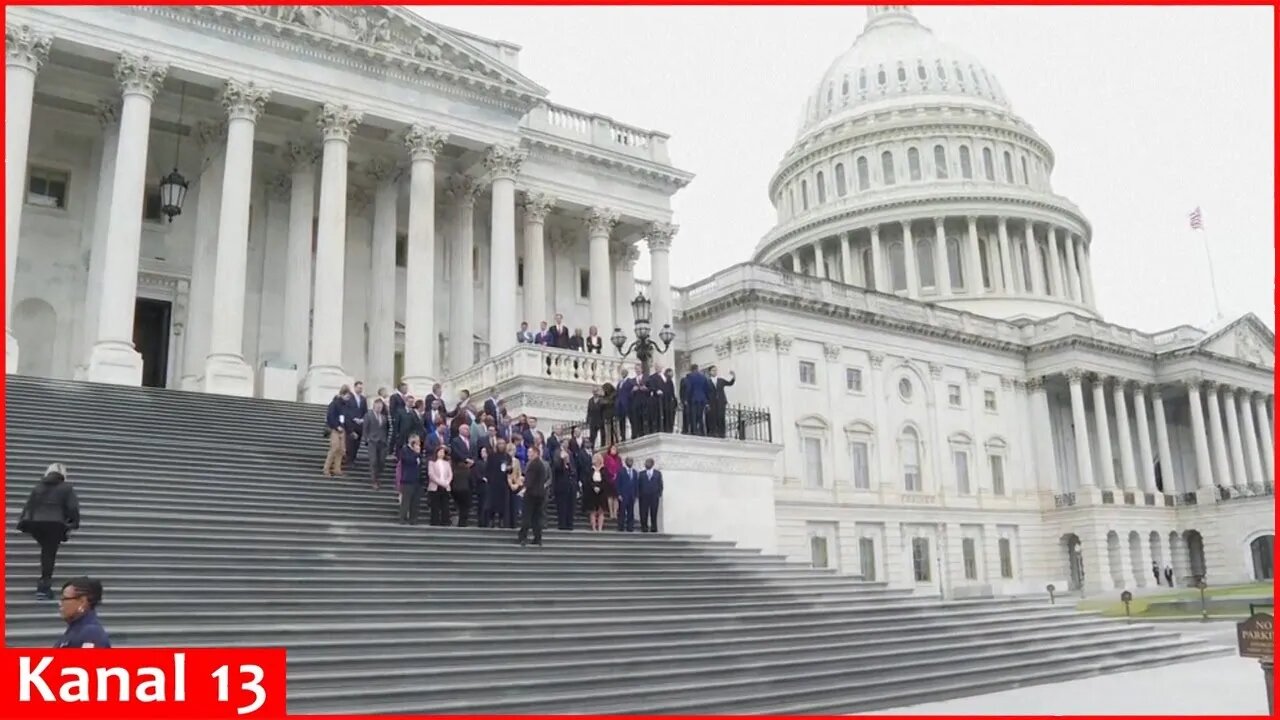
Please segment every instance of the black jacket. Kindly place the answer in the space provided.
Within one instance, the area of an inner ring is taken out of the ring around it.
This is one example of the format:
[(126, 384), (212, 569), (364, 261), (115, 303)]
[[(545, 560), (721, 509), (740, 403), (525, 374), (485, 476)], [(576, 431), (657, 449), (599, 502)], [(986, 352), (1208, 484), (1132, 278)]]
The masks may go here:
[(71, 529), (77, 529), (80, 524), (80, 513), (78, 499), (72, 485), (66, 482), (64, 476), (58, 473), (47, 473), (31, 492), (26, 502), (19, 520), (19, 531), (28, 532), (29, 523), (51, 523), (62, 524)]
[(525, 469), (524, 484), (526, 498), (545, 498), (547, 494), (547, 487), (550, 477), (549, 469), (547, 463), (540, 457), (535, 457), (530, 459)]

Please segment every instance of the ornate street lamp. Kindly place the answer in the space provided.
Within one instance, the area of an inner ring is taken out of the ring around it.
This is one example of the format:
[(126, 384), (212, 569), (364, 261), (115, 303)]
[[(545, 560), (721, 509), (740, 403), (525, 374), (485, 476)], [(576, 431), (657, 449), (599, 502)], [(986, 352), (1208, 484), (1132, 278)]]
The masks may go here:
[(610, 340), (623, 358), (633, 353), (641, 363), (643, 371), (647, 376), (651, 359), (655, 353), (665, 353), (670, 347), (675, 338), (675, 333), (669, 324), (664, 324), (658, 335), (661, 346), (650, 338), (651, 332), (651, 301), (640, 292), (631, 304), (635, 321), (634, 331), (636, 340), (627, 346), (627, 337), (620, 328), (615, 328)]
[(166, 217), (171, 224), (174, 217), (181, 213), (186, 194), (189, 186), (187, 181), (177, 168), (180, 157), (182, 119), (185, 101), (185, 81), (181, 91), (178, 123), (179, 131), (175, 140), (175, 167), (170, 174), (161, 179), (159, 187), (161, 206), (160, 210)]

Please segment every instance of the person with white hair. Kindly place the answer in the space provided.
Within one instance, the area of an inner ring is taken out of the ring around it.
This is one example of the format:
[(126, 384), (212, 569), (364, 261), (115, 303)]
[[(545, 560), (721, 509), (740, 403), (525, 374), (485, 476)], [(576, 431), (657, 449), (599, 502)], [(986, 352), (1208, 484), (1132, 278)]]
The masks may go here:
[(41, 574), (37, 586), (36, 596), (38, 600), (49, 600), (53, 598), (51, 586), (56, 557), (60, 545), (68, 540), (70, 531), (80, 527), (80, 514), (78, 498), (71, 484), (66, 481), (67, 469), (61, 462), (49, 465), (40, 481), (30, 493), (19, 519), (18, 530), (31, 535), (41, 547)]

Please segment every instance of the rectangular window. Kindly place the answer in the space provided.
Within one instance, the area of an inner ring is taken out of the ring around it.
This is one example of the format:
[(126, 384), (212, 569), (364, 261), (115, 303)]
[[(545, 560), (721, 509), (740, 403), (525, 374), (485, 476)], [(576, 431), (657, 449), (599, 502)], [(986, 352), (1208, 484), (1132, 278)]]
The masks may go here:
[(408, 238), (407, 233), (402, 232), (398, 232), (396, 236), (395, 257), (396, 267), (401, 268), (407, 268), (407, 263)]
[(865, 442), (855, 441), (850, 443), (850, 449), (854, 489), (870, 489), (869, 476), (869, 445)]
[(917, 537), (912, 539), (912, 554), (914, 578), (916, 582), (930, 582), (931, 578), (931, 566), (929, 542), (927, 538), (921, 538)]
[(144, 196), (143, 213), (143, 220), (149, 222), (161, 222), (165, 219), (162, 210), (162, 199), (158, 188), (153, 190), (149, 188), (145, 192)]
[(984, 390), (984, 405), (986, 410), (992, 412), (997, 412), (997, 396), (994, 390)]
[(823, 488), (822, 444), (819, 438), (803, 438), (805, 482), (807, 488)]
[(27, 204), (48, 208), (61, 209), (66, 209), (69, 181), (69, 175), (65, 172), (31, 165), (28, 169), (28, 190), (26, 200)]
[(859, 552), (860, 570), (863, 581), (876, 581), (876, 575), (875, 548), (874, 540), (868, 537), (861, 537), (858, 543)]
[(811, 565), (815, 568), (830, 568), (827, 537), (816, 534), (810, 535)]
[(579, 273), (579, 296), (583, 299), (589, 299), (590, 295), (590, 274), (588, 269), (582, 268)]
[(958, 450), (953, 452), (953, 464), (956, 475), (958, 492), (961, 494), (967, 495), (971, 493), (968, 459), (968, 453), (965, 451)]
[(998, 542), (998, 547), (1001, 577), (1005, 579), (1011, 579), (1014, 577), (1011, 544), (1010, 538), (1000, 538)]
[(813, 386), (817, 385), (816, 370), (816, 364), (811, 361), (805, 361), (803, 360), (799, 362), (799, 379), (801, 384)]
[(1003, 496), (1006, 494), (1005, 485), (1005, 480), (1003, 472), (1003, 457), (999, 455), (990, 455), (989, 461), (992, 478), (993, 489), (993, 493), (998, 496)]
[(861, 369), (855, 368), (846, 368), (846, 384), (849, 391), (858, 393), (862, 392), (862, 373)]
[(968, 580), (976, 580), (978, 576), (977, 570), (976, 547), (976, 543), (974, 538), (967, 537), (962, 539), (962, 547), (964, 574), (964, 578)]
[(961, 386), (957, 384), (948, 384), (948, 397), (949, 405), (954, 408), (958, 408), (962, 407), (962, 397)]
[(404, 373), (404, 354), (401, 350), (394, 353), (393, 368), (393, 382), (398, 384)]

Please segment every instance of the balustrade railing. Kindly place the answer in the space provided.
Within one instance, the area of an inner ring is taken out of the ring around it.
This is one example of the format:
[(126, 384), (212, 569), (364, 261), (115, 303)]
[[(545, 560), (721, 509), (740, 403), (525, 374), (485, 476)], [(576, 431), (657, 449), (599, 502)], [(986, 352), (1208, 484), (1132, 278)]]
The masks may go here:
[(549, 103), (544, 103), (534, 108), (525, 118), (523, 127), (556, 136), (570, 139), (603, 149), (619, 152), (666, 165), (671, 164), (666, 143), (669, 136), (659, 132), (645, 130), (623, 124), (601, 115), (585, 113), (570, 108)]
[(523, 344), (506, 351), (453, 376), (448, 384), (454, 393), (464, 389), (470, 391), (472, 395), (489, 391), (504, 382), (521, 377), (539, 377), (566, 382), (581, 383), (584, 387), (584, 406), (591, 387), (618, 380), (624, 361), (620, 358), (535, 345)]

